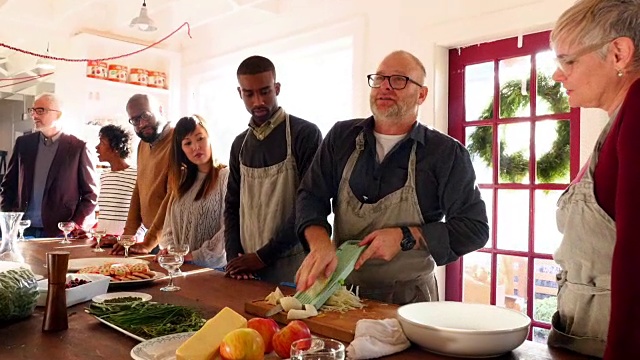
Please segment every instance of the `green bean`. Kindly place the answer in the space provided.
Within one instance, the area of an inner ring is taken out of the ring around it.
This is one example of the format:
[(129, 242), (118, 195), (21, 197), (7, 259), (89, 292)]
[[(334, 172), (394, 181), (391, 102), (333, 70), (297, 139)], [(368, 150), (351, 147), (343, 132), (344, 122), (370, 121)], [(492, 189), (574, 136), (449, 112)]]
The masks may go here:
[(88, 312), (110, 323), (126, 330), (145, 339), (162, 336), (175, 333), (199, 330), (205, 322), (199, 312), (193, 309), (177, 305), (165, 304), (135, 302), (127, 304), (91, 304)]

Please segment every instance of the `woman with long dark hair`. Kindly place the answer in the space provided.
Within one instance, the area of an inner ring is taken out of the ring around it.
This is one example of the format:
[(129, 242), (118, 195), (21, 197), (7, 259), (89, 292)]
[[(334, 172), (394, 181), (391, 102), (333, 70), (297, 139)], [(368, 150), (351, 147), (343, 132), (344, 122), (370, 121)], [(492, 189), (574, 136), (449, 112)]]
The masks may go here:
[(223, 209), (228, 177), (228, 167), (218, 163), (213, 156), (205, 119), (196, 115), (181, 118), (177, 123), (172, 136), (171, 162), (169, 172), (169, 185), (172, 193), (160, 242), (161, 253), (166, 253), (170, 244), (189, 244), (190, 251), (185, 257), (185, 261), (190, 261), (197, 265), (214, 268), (224, 266), (226, 262), (223, 222)]

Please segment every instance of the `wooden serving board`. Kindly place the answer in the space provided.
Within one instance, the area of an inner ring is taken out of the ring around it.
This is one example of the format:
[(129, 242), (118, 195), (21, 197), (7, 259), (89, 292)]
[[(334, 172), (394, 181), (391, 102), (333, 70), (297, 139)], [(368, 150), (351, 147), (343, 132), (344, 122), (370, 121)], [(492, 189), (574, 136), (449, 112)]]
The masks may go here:
[[(343, 313), (337, 312), (322, 312), (317, 316), (301, 320), (308, 325), (312, 333), (322, 336), (327, 337), (345, 342), (351, 342), (354, 338), (356, 324), (359, 319), (377, 319), (396, 318), (398, 305), (388, 304), (370, 300), (361, 300), (366, 306), (362, 309), (351, 310)], [(245, 303), (245, 312), (262, 318), (273, 306), (262, 300), (253, 300), (255, 301)], [(281, 312), (271, 317), (279, 323), (284, 324), (288, 323), (286, 312)]]

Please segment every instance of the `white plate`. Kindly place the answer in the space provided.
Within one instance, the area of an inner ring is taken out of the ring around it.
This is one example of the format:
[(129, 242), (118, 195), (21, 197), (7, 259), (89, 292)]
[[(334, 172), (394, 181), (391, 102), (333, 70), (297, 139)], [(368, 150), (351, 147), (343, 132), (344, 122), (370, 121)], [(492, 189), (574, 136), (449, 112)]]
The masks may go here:
[(68, 271), (77, 271), (83, 268), (93, 266), (101, 266), (108, 263), (128, 264), (132, 264), (141, 263), (150, 264), (147, 260), (136, 258), (128, 258), (106, 257), (97, 257), (93, 258), (86, 258), (70, 259), (68, 263)]
[[(130, 353), (131, 357), (135, 360), (176, 360), (175, 352), (185, 341), (195, 334), (195, 332), (185, 332), (181, 333), (173, 334), (146, 340), (135, 346)], [(282, 360), (273, 352), (264, 356), (264, 360)]]
[[(116, 292), (112, 293), (108, 293), (96, 296), (92, 298), (92, 301), (96, 303), (101, 303), (106, 300), (118, 298), (129, 297), (138, 297), (143, 299), (139, 301), (148, 301), (152, 299), (151, 295), (145, 293), (135, 292)], [(122, 304), (121, 302), (117, 304)]]
[(146, 340), (145, 339), (129, 332), (124, 329), (119, 327), (104, 320), (94, 315), (91, 315), (99, 321), (116, 330), (124, 334), (137, 340), (142, 342)]
[(121, 281), (113, 280), (113, 278), (110, 282), (110, 287), (125, 287), (129, 285), (138, 285), (146, 283), (149, 283), (163, 278), (167, 276), (163, 273), (155, 271), (150, 271), (155, 275), (151, 278), (149, 279), (131, 280)]
[(179, 346), (192, 336), (196, 332), (187, 332), (183, 333), (180, 333), (163, 336), (144, 341), (132, 348), (130, 354), (133, 359), (138, 360), (172, 360), (176, 359), (175, 353)]

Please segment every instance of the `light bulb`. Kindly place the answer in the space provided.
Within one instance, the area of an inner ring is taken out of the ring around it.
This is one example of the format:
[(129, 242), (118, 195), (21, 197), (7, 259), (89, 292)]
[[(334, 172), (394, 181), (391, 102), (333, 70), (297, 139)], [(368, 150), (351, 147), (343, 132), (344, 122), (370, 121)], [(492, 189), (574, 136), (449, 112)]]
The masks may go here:
[(146, 31), (149, 27), (149, 25), (144, 23), (141, 23), (137, 24), (139, 29), (142, 31)]

